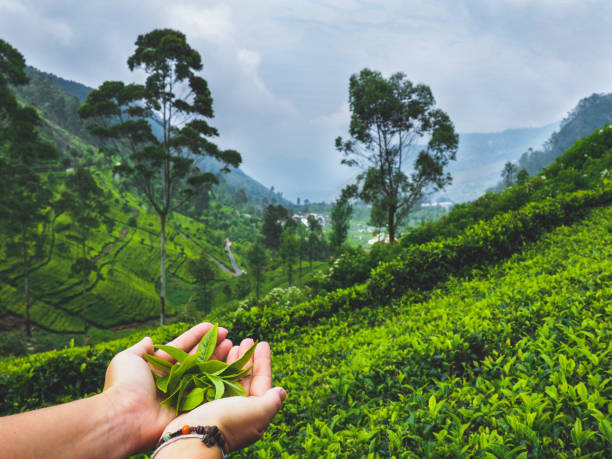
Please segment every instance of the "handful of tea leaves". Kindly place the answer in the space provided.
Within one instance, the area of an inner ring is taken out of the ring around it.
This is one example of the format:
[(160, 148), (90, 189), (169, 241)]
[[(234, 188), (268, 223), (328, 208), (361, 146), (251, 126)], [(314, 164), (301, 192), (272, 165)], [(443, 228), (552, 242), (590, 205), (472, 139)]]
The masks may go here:
[(238, 381), (250, 373), (251, 367), (242, 369), (252, 358), (255, 348), (255, 344), (248, 349), (242, 357), (230, 364), (216, 360), (209, 360), (215, 350), (217, 341), (217, 324), (202, 337), (195, 354), (191, 355), (180, 349), (167, 345), (155, 345), (153, 346), (164, 351), (174, 358), (178, 363), (174, 364), (152, 355), (145, 354), (144, 358), (150, 363), (152, 367), (167, 374), (162, 376), (153, 371), (157, 388), (168, 396), (160, 404), (169, 406), (176, 406), (176, 411), (190, 411), (205, 402), (236, 395), (247, 396), (245, 389)]

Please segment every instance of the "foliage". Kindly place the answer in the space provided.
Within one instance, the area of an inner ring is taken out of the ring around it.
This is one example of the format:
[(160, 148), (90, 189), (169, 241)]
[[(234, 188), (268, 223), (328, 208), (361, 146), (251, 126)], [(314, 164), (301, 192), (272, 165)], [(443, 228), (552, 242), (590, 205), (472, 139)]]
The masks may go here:
[(209, 256), (205, 253), (201, 253), (197, 259), (193, 259), (188, 262), (188, 270), (195, 280), (197, 291), (197, 299), (198, 309), (203, 312), (210, 312), (212, 301), (212, 286), (215, 280), (215, 276), (218, 270)]
[(407, 247), (413, 244), (419, 244), (445, 237), (452, 237), (458, 235), (467, 227), (480, 220), (487, 220), (498, 214), (519, 208), (530, 202), (541, 200), (565, 192), (572, 192), (583, 188), (592, 189), (600, 185), (607, 175), (606, 171), (612, 170), (612, 126), (607, 126), (578, 141), (553, 163), (535, 177), (528, 178), (498, 194), (488, 193), (471, 203), (457, 205), (445, 216), (436, 222), (430, 222), (413, 229), (402, 237), (402, 246)]
[(258, 240), (250, 245), (250, 247), (247, 253), (247, 257), (249, 269), (255, 280), (256, 286), (255, 294), (257, 299), (260, 297), (260, 287), (263, 280), (265, 268), (268, 262), (268, 258), (262, 240)]
[[(360, 167), (364, 172), (358, 177), (359, 195), (364, 201), (372, 204), (372, 224), (386, 227), (390, 243), (394, 243), (398, 225), (420, 201), (428, 190), (441, 190), (451, 182), (450, 174), (444, 171), (450, 160), (454, 160), (458, 145), (458, 136), (450, 119), (446, 113), (435, 107), (435, 100), (429, 87), (422, 84), (414, 85), (401, 73), (396, 73), (386, 79), (378, 72), (366, 69), (351, 76), (349, 87), (349, 102), (351, 111), (350, 140), (344, 141), (339, 136), (336, 140), (336, 148), (344, 154), (343, 164)], [(427, 145), (419, 151), (416, 142), (426, 135), (428, 139)], [(410, 176), (406, 173), (406, 167), (411, 167)], [(415, 157), (413, 162), (408, 161), (411, 156)]]
[(283, 231), (283, 226), (289, 217), (288, 209), (279, 204), (279, 205), (270, 204), (265, 208), (261, 232), (264, 237), (264, 241), (267, 247), (273, 250), (279, 250), (281, 245), (281, 235)]
[(519, 171), (518, 166), (510, 162), (507, 162), (504, 167), (501, 174), (503, 184), (506, 189), (516, 182), (518, 173)]
[(178, 348), (168, 345), (155, 345), (155, 347), (167, 353), (176, 360), (178, 364), (174, 364), (153, 355), (145, 354), (145, 358), (155, 370), (162, 372), (162, 374), (152, 371), (156, 381), (157, 388), (167, 396), (160, 404), (167, 406), (175, 406), (177, 415), (180, 411), (190, 411), (205, 402), (231, 396), (246, 396), (246, 392), (238, 380), (250, 374), (251, 368), (242, 369), (252, 358), (255, 348), (255, 343), (238, 359), (230, 364), (220, 361), (211, 359), (217, 343), (217, 324), (202, 337), (195, 354), (189, 354)]
[(0, 39), (0, 145), (4, 151), (0, 160), (0, 216), (3, 220), (2, 227), (11, 236), (6, 247), (8, 254), (19, 257), (24, 284), (25, 322), (27, 336), (31, 336), (30, 310), (31, 306), (30, 287), (30, 274), (34, 263), (42, 257), (42, 246), (44, 242), (44, 234), (40, 230), (41, 225), (48, 222), (48, 207), (51, 196), (47, 183), (40, 175), (40, 170), (48, 161), (56, 158), (57, 152), (50, 144), (41, 138), (39, 131), (41, 120), (36, 111), (30, 107), (19, 107), (8, 86), (9, 82), (15, 84), (24, 84), (27, 80), (24, 73), (25, 62), (20, 53), (4, 41)]
[(292, 285), (293, 279), (293, 271), (294, 265), (298, 259), (300, 245), (300, 241), (294, 228), (286, 228), (281, 235), (280, 255), (287, 270), (288, 281), (289, 285)]
[[(277, 383), (286, 387), (289, 397), (263, 439), (246, 451), (234, 453), (241, 457), (359, 457), (365, 453), (383, 457), (516, 456), (520, 454), (546, 457), (607, 456), (611, 449), (609, 406), (612, 396), (608, 382), (610, 362), (609, 344), (612, 337), (608, 264), (612, 253), (611, 208), (597, 210), (582, 222), (558, 228), (503, 263), (473, 273), (472, 279), (451, 279), (425, 295), (406, 295), (375, 307), (370, 303), (309, 322), (306, 308), (296, 317), (283, 307), (277, 312), (288, 320), (278, 326), (273, 316), (264, 327), (275, 353), (273, 369)], [(140, 339), (136, 336), (119, 342), (42, 354), (4, 364), (0, 380), (3, 413), (78, 397), (100, 389), (106, 364), (114, 352)], [(161, 327), (153, 333), (156, 343), (183, 332), (184, 326)], [(239, 333), (234, 322), (231, 333)]]
[[(128, 150), (117, 170), (129, 177), (137, 184), (159, 216), (160, 220), (160, 255), (161, 259), (160, 282), (160, 323), (164, 324), (166, 295), (166, 265), (165, 254), (166, 220), (170, 212), (178, 209), (200, 190), (204, 189), (218, 182), (214, 174), (202, 172), (194, 166), (194, 158), (201, 156), (210, 156), (232, 166), (238, 166), (241, 161), (240, 154), (233, 150), (222, 151), (207, 138), (219, 135), (217, 130), (208, 124), (206, 120), (213, 117), (212, 97), (206, 81), (195, 73), (203, 68), (200, 54), (187, 44), (185, 35), (180, 32), (168, 29), (159, 29), (137, 37), (136, 50), (128, 59), (128, 65), (131, 71), (141, 68), (147, 74), (146, 85), (128, 84), (107, 81), (88, 95), (86, 102), (79, 111), (82, 118), (94, 121), (88, 126), (93, 134), (107, 140), (121, 141), (121, 148), (116, 148), (115, 155)], [(162, 130), (158, 137), (154, 134), (151, 122), (156, 122)]]
[(351, 198), (355, 197), (357, 193), (357, 187), (353, 185), (349, 185), (343, 189), (339, 198), (334, 202), (330, 216), (332, 224), (331, 232), (329, 233), (330, 247), (335, 254), (338, 254), (342, 246), (345, 242), (347, 238), (353, 212), (353, 208), (351, 204)]
[(82, 277), (82, 288), (83, 306), (82, 313), (85, 332), (87, 328), (87, 309), (86, 292), (90, 273), (96, 269), (96, 261), (89, 256), (87, 249), (88, 240), (92, 237), (92, 233), (99, 228), (108, 217), (109, 209), (104, 191), (99, 187), (91, 173), (87, 169), (79, 168), (67, 175), (65, 181), (65, 187), (56, 205), (57, 213), (66, 213), (70, 218), (70, 223), (63, 228), (69, 232), (68, 237), (78, 243), (81, 248), (81, 256), (75, 260), (72, 266), (72, 273), (79, 273)]
[(581, 99), (577, 105), (562, 122), (558, 131), (554, 132), (545, 144), (542, 150), (535, 150), (530, 149), (520, 157), (518, 167), (526, 169), (529, 174), (533, 175), (538, 173), (545, 167), (553, 162), (579, 139), (588, 136), (596, 130), (612, 123), (612, 94), (592, 94), (591, 96)]

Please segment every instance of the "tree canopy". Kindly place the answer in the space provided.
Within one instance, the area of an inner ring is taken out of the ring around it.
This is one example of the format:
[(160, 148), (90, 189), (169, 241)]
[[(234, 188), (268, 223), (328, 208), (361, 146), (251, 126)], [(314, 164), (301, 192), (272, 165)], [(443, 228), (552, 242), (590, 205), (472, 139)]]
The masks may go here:
[(229, 170), (227, 166), (237, 167), (241, 162), (241, 155), (233, 150), (220, 150), (209, 138), (218, 136), (218, 131), (206, 121), (213, 117), (212, 96), (205, 79), (196, 74), (203, 69), (201, 55), (189, 46), (183, 33), (169, 29), (158, 29), (137, 37), (135, 52), (127, 59), (129, 70), (142, 69), (147, 76), (144, 84), (125, 84), (119, 81), (105, 81), (98, 89), (91, 92), (79, 112), (82, 118), (90, 120), (89, 129), (95, 135), (108, 141), (109, 153), (122, 159), (116, 170), (133, 179), (160, 217), (160, 294), (161, 308), (160, 321), (163, 325), (165, 314), (166, 279), (165, 268), (165, 227), (168, 214), (178, 209), (199, 192), (206, 192), (211, 185), (219, 182), (213, 173), (202, 173), (197, 166), (198, 159), (211, 156), (225, 164), (224, 171)]
[(336, 147), (343, 155), (342, 164), (359, 168), (363, 171), (358, 177), (359, 197), (372, 205), (372, 223), (383, 223), (388, 232), (390, 243), (394, 242), (399, 224), (429, 191), (441, 190), (453, 180), (445, 168), (450, 160), (454, 160), (458, 146), (458, 138), (452, 122), (446, 113), (435, 107), (435, 100), (430, 88), (422, 83), (416, 85), (409, 81), (403, 73), (396, 73), (385, 79), (380, 72), (365, 69), (351, 76), (349, 86), (349, 99), (351, 118), (349, 131), (350, 139), (344, 141), (340, 136), (336, 140)]

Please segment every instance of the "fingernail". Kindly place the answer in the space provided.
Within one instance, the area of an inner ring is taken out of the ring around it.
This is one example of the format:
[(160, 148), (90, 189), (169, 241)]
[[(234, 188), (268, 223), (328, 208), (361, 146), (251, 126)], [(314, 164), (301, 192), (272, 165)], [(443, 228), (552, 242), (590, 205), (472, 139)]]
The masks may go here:
[(287, 395), (285, 389), (281, 387), (278, 387), (279, 397), (280, 395), (281, 401), (283, 401), (285, 400)]

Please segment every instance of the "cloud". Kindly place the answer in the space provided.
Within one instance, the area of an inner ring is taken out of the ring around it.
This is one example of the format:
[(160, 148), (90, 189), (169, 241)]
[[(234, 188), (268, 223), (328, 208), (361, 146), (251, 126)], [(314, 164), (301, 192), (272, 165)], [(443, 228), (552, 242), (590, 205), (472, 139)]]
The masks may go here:
[(386, 75), (402, 70), (410, 80), (430, 85), (440, 108), (446, 111), (461, 132), (483, 132), (514, 127), (543, 125), (561, 119), (580, 99), (594, 92), (612, 92), (612, 61), (608, 47), (612, 40), (612, 3), (605, 0), (472, 0), (468, 2), (413, 0), (318, 0), (314, 2), (288, 2), (284, 0), (234, 0), (230, 3), (217, 0), (89, 0), (0, 0), (0, 35), (23, 53), (29, 63), (67, 78), (95, 86), (108, 79), (130, 81), (143, 76), (130, 73), (125, 64), (138, 34), (166, 26), (184, 31), (191, 45), (203, 54), (205, 76), (213, 93), (216, 118), (212, 122), (220, 131), (219, 143), (226, 148), (237, 148), (245, 156), (244, 168), (263, 182), (281, 187), (280, 178), (286, 181), (285, 195), (313, 188), (315, 164), (320, 170), (319, 181), (341, 181), (346, 174), (333, 147), (333, 138), (347, 135), (349, 117), (347, 101), (349, 76), (367, 66)]

